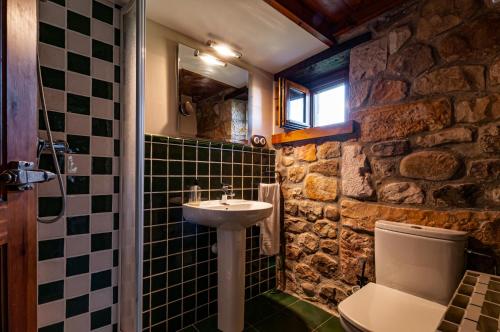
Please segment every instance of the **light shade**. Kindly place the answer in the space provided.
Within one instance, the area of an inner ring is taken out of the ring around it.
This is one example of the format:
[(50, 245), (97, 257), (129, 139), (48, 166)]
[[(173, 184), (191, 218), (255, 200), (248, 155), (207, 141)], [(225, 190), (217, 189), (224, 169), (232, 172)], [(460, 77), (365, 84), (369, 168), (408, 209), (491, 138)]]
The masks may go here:
[(214, 49), (216, 52), (222, 56), (227, 57), (240, 58), (242, 57), (242, 53), (235, 50), (231, 48), (227, 45), (210, 40), (207, 43), (207, 45)]
[(210, 65), (223, 67), (227, 66), (227, 64), (219, 59), (210, 54), (201, 52), (199, 50), (195, 50), (194, 55), (200, 58), (201, 60)]

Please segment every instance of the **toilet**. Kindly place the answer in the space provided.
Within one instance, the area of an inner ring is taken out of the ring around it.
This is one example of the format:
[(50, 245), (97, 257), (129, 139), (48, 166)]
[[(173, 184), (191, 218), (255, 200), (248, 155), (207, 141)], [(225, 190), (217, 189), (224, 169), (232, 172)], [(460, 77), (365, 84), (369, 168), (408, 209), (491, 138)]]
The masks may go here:
[(464, 270), (467, 232), (384, 221), (377, 221), (375, 227), (375, 261), (376, 283), (370, 283), (341, 302), (338, 307), (342, 327), (349, 332), (369, 331), (380, 332), (418, 332), (435, 331), (459, 282)]

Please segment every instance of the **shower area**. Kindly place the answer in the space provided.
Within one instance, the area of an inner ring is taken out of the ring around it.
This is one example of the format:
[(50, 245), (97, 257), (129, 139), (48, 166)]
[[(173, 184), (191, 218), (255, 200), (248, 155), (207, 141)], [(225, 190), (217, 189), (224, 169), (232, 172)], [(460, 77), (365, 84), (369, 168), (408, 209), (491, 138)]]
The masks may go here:
[[(183, 135), (161, 135), (144, 128), (149, 114), (144, 106), (147, 93), (146, 62), (149, 47), (146, 43), (146, 5), (144, 0), (130, 1), (84, 0), (39, 0), (38, 25), (39, 74), (43, 93), (39, 93), (39, 168), (54, 173), (55, 180), (37, 186), (38, 214), (37, 296), (38, 332), (137, 331), (178, 331), (217, 315), (217, 243), (216, 230), (183, 221), (182, 206), (188, 199), (190, 185), (200, 183), (202, 200), (222, 198), (221, 184), (232, 186), (236, 198), (257, 200), (259, 183), (274, 183), (275, 151), (217, 139), (187, 137)], [(253, 225), (246, 233), (245, 272), (245, 301), (276, 287), (276, 257), (259, 255), (259, 228)]]

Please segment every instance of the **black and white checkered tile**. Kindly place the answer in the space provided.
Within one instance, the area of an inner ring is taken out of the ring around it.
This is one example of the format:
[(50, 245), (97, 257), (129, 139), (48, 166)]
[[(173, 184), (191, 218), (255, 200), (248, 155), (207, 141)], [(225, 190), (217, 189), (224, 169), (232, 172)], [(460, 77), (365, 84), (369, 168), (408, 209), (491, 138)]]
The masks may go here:
[[(190, 187), (197, 178), (202, 189), (202, 199), (221, 199), (221, 183), (232, 185), (237, 198), (257, 200), (259, 182), (267, 183), (274, 182), (275, 151), (234, 144), (146, 135), (144, 263), (143, 331), (177, 331), (207, 317), (217, 314), (217, 256), (211, 252), (211, 247), (216, 241), (216, 230), (182, 221), (182, 203), (187, 201)], [(275, 257), (259, 256), (259, 229), (255, 226), (247, 230), (246, 248), (246, 299), (250, 299), (274, 287), (276, 282)]]
[[(50, 122), (55, 138), (68, 142), (71, 153), (60, 159), (68, 195), (66, 215), (61, 220), (51, 225), (38, 224), (38, 326), (40, 332), (61, 332), (116, 331), (118, 292), (119, 158), (120, 143), (119, 138), (120, 102), (119, 95), (120, 73), (120, 9), (111, 2), (103, 0), (50, 0), (46, 2), (40, 1), (39, 26), (39, 47), (44, 89), (48, 105)], [(39, 216), (51, 216), (57, 214), (61, 205), (57, 183), (53, 182), (41, 185), (38, 190)], [(50, 155), (43, 154), (40, 161), (40, 168), (54, 169)], [(44, 121), (41, 116), (39, 121), (40, 137), (46, 138)]]

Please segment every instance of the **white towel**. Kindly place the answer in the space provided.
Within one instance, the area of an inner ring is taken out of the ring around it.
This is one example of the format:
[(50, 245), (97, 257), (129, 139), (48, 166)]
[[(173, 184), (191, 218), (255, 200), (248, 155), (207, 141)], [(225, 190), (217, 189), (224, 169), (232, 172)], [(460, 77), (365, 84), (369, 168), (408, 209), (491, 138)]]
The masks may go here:
[(268, 255), (270, 256), (279, 254), (280, 240), (280, 188), (278, 183), (268, 184), (261, 183), (259, 187), (259, 192), (258, 197), (259, 201), (267, 202), (273, 205), (273, 210), (270, 216), (259, 222), (260, 230), (260, 255)]

